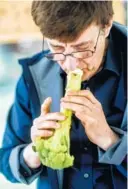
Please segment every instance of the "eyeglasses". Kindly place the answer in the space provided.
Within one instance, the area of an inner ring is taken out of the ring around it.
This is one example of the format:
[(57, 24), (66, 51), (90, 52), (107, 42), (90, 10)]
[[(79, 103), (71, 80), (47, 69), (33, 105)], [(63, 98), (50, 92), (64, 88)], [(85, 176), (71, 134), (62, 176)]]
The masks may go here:
[[(79, 59), (85, 59), (91, 57), (92, 57), (96, 50), (98, 41), (100, 34), (100, 29), (98, 35), (96, 42), (95, 47), (94, 45), (94, 50), (92, 51), (93, 50), (88, 50), (73, 52), (69, 54), (57, 53), (50, 53), (44, 56), (47, 58), (47, 59), (55, 61), (65, 61), (66, 57), (69, 56)], [(43, 42), (43, 48), (44, 46), (44, 40)]]

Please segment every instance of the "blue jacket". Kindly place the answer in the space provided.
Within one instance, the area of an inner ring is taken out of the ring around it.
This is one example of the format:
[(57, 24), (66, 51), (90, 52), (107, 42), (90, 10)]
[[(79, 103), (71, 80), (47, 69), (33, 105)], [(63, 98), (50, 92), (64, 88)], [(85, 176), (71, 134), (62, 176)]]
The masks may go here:
[[(20, 154), (22, 150), (31, 142), (30, 135), (30, 129), (32, 125), (33, 120), (40, 115), (40, 107), (46, 97), (51, 96), (53, 100), (51, 108), (52, 112), (60, 112), (60, 100), (63, 95), (63, 82), (60, 76), (60, 68), (58, 64), (54, 64), (49, 61), (45, 58), (42, 52), (31, 58), (23, 59), (19, 61), (23, 68), (23, 73), (17, 84), (16, 92), (15, 97), (15, 101), (9, 112), (7, 122), (6, 129), (4, 135), (2, 148), (0, 150), (0, 172), (2, 172), (8, 180), (14, 183), (19, 182), (29, 184), (38, 177), (38, 189), (62, 189), (63, 181), (63, 170), (56, 171), (44, 166), (43, 166), (38, 170), (32, 170), (27, 167), (24, 169), (21, 168)], [(124, 182), (126, 179), (127, 174), (126, 169), (126, 156), (127, 152), (126, 137), (126, 112), (124, 112), (124, 117), (122, 123), (118, 128), (113, 125), (111, 127), (114, 131), (120, 135), (120, 140), (109, 149), (105, 152), (98, 147), (97, 146), (98, 153), (99, 163), (104, 163), (111, 164), (112, 181), (115, 189), (120, 189), (120, 187), (124, 189)], [(111, 33), (118, 56), (120, 60), (121, 68), (121, 74), (115, 102), (117, 107), (124, 106), (126, 102), (126, 73), (127, 51), (127, 47), (126, 28), (120, 24), (114, 23), (112, 28)]]

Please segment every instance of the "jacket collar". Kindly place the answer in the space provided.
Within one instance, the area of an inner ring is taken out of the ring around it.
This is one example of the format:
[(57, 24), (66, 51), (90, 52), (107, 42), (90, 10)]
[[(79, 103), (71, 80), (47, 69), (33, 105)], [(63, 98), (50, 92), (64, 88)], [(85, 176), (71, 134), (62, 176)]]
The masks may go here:
[[(124, 111), (126, 106), (126, 93), (125, 89), (124, 74), (124, 66), (126, 63), (124, 59), (124, 53), (122, 51), (115, 47), (114, 46), (114, 44), (112, 38), (112, 34), (110, 33), (109, 39), (109, 43), (107, 52), (105, 60), (105, 63), (102, 70), (104, 74), (104, 71), (109, 71), (108, 74), (108, 78), (110, 73), (110, 72), (116, 74), (116, 76), (119, 78), (117, 79), (118, 85), (116, 91), (115, 97), (113, 101), (112, 107), (118, 108), (119, 110)], [(100, 95), (97, 91), (97, 98), (100, 98)], [(116, 48), (116, 52), (115, 49), (115, 48)], [(119, 43), (118, 45), (120, 45)]]
[(60, 70), (59, 65), (53, 62), (54, 61), (48, 61), (45, 57), (38, 62), (38, 64), (30, 65), (29, 68), (33, 77), (36, 88), (39, 96), (40, 104), (42, 104), (44, 100), (48, 97), (51, 97), (52, 99), (51, 110), (52, 112), (56, 112), (60, 111), (60, 100), (63, 95), (63, 81), (61, 77), (60, 76)]
[[(113, 40), (112, 33), (110, 33), (109, 42), (109, 44), (108, 49), (106, 57), (106, 62), (104, 66), (104, 70), (108, 70), (114, 73), (118, 76), (118, 85), (115, 98), (113, 102), (113, 107), (115, 107), (121, 110), (121, 111), (125, 111), (124, 110), (126, 106), (126, 96), (125, 92), (124, 75), (124, 70), (123, 66), (127, 63), (124, 62), (124, 56), (122, 50), (121, 52), (121, 48), (119, 51), (119, 48), (114, 46)], [(118, 44), (119, 46), (121, 45), (119, 44)], [(115, 50), (116, 48), (116, 52)]]
[(120, 76), (120, 63), (116, 52), (115, 51), (113, 41), (111, 33), (108, 39), (109, 40), (108, 49), (106, 55), (105, 62), (103, 68), (103, 70), (108, 70), (114, 73), (118, 76)]

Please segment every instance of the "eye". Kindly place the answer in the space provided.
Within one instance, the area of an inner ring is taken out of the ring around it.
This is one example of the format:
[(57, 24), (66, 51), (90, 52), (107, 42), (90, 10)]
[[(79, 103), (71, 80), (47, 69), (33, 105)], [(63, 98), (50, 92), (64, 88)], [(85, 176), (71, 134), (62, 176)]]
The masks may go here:
[(64, 47), (60, 46), (55, 45), (57, 46), (53, 45), (51, 45), (52, 49), (57, 50), (64, 51)]

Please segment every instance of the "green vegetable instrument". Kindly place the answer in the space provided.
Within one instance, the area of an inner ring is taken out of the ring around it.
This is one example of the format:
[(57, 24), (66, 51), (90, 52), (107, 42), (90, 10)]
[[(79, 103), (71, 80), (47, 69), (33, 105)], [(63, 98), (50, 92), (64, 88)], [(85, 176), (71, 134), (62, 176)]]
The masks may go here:
[[(61, 169), (69, 167), (73, 165), (74, 157), (70, 155), (70, 131), (71, 125), (72, 111), (67, 109), (62, 109), (61, 107), (61, 112), (66, 116), (66, 120), (58, 122), (61, 124), (61, 127), (55, 130), (54, 135), (47, 139), (41, 138), (37, 138), (35, 142), (35, 148), (36, 152), (38, 152), (39, 157), (43, 165), (47, 166), (53, 169)], [(76, 91), (80, 90), (83, 72), (79, 69), (74, 70), (76, 71), (72, 71), (68, 74), (67, 79), (66, 93), (68, 90)]]

